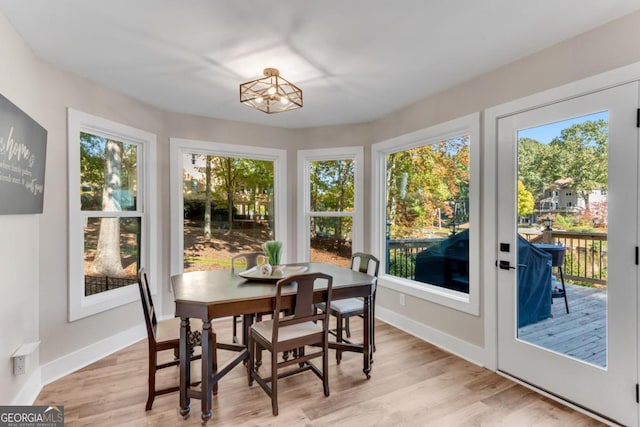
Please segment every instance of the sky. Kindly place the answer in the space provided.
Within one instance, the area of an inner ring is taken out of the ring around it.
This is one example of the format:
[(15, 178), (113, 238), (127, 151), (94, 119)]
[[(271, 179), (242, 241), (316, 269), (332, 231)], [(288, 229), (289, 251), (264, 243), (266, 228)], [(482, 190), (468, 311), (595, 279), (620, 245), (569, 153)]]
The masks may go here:
[(557, 122), (518, 131), (518, 139), (523, 138), (530, 138), (542, 143), (547, 144), (552, 141), (555, 137), (560, 136), (561, 131), (575, 124), (584, 122), (590, 120), (594, 121), (596, 120), (603, 119), (608, 120), (608, 111), (601, 112), (579, 117)]

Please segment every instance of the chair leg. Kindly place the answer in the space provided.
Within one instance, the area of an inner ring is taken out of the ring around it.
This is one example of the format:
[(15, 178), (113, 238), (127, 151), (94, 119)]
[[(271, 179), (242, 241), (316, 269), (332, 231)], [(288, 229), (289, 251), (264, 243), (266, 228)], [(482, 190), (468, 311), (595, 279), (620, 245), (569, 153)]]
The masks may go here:
[(254, 341), (251, 336), (249, 336), (248, 341), (248, 352), (249, 350), (248, 365), (247, 369), (248, 377), (248, 385), (252, 387), (253, 381), (254, 364), (255, 350), (255, 345)]
[[(340, 343), (343, 342), (343, 318), (341, 315), (337, 315), (336, 318), (336, 342)], [(338, 349), (336, 349), (336, 363), (339, 365), (341, 361), (342, 355), (342, 351)]]
[(148, 397), (145, 408), (148, 412), (150, 409), (151, 411), (155, 396), (155, 382), (156, 372), (157, 358), (157, 354), (154, 350), (152, 355), (151, 353), (149, 356), (148, 383)]
[(240, 316), (233, 316), (232, 325), (233, 332), (232, 333), (232, 342), (238, 344), (239, 342), (239, 340), (237, 334), (237, 327), (238, 317)]
[(371, 339), (372, 349), (374, 353), (376, 351), (375, 340), (375, 298), (374, 296), (373, 303), (371, 309), (372, 313), (371, 318)]
[(347, 338), (351, 338), (350, 325), (350, 317), (348, 316), (346, 317), (345, 318), (345, 329)]
[(560, 274), (562, 286), (563, 288), (563, 294), (565, 303), (566, 313), (569, 314), (569, 307), (568, 305), (567, 294), (564, 279), (562, 267), (560, 265), (558, 268)]
[[(217, 370), (218, 366), (217, 361), (217, 335), (211, 331), (212, 355), (212, 373), (217, 375)], [(212, 386), (212, 394), (217, 396), (218, 392), (218, 381)], [(206, 363), (205, 361), (201, 361), (201, 363)]]
[(323, 353), (322, 357), (323, 361), (323, 367), (322, 374), (324, 394), (325, 396), (329, 396), (329, 392), (328, 371), (329, 367), (328, 366), (328, 355), (329, 357), (328, 348), (328, 341), (325, 337), (325, 341), (323, 345)]
[(277, 366), (278, 368), (277, 352), (273, 351), (271, 353), (272, 357), (271, 358), (271, 389), (272, 409), (273, 415), (277, 417), (278, 413), (278, 381)]

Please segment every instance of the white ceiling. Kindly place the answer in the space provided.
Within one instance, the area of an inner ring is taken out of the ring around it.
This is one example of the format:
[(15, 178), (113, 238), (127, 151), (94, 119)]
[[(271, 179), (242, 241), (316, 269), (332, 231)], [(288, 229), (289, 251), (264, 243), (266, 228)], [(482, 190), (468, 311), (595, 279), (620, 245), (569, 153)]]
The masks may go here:
[[(0, 9), (39, 57), (58, 66), (165, 110), (274, 126), (298, 128), (371, 121), (436, 93), (639, 9), (639, 0), (333, 0), (180, 0), (0, 0)], [(239, 83), (261, 76), (265, 67), (280, 68), (281, 75), (299, 86), (304, 91), (304, 108), (279, 114), (268, 115), (239, 104)]]

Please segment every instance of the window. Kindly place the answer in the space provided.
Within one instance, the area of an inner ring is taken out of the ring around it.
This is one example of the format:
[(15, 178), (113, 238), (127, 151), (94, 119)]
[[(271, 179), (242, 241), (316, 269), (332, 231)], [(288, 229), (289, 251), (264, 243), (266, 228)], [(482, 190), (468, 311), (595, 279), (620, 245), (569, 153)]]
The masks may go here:
[(70, 284), (69, 297), (69, 317), (71, 321), (119, 306), (136, 300), (139, 296), (137, 285), (137, 271), (143, 265), (154, 275), (155, 244), (152, 230), (156, 225), (155, 217), (150, 213), (155, 212), (155, 200), (151, 197), (155, 183), (155, 171), (149, 166), (155, 163), (155, 135), (114, 122), (70, 109), (68, 118), (69, 172), (69, 253)]
[(572, 202), (566, 202), (565, 206), (567, 207), (571, 207), (572, 206)]
[(474, 314), (479, 313), (479, 199), (478, 195), (479, 153), (479, 114), (469, 116), (376, 144), (372, 147), (374, 216), (372, 234), (382, 262), (380, 285)]
[(349, 267), (352, 252), (362, 251), (363, 228), (362, 223), (362, 179), (363, 147), (343, 147), (330, 149), (302, 150), (298, 151), (298, 172), (300, 185), (299, 194), (298, 226), (300, 230), (298, 244), (302, 258), (298, 261), (324, 262)]
[(182, 194), (183, 206), (183, 271), (195, 271), (228, 268), (234, 255), (241, 252), (262, 252), (262, 242), (275, 239), (274, 219), (277, 213), (274, 208), (274, 201), (277, 194), (274, 190), (274, 161), (234, 156), (215, 155), (184, 151), (182, 167), (183, 190)]
[(565, 196), (572, 196), (572, 192), (565, 192)]
[(281, 256), (282, 262), (289, 262), (287, 255), (289, 247), (287, 237), (286, 151), (275, 149), (172, 138), (170, 143), (171, 219), (171, 274), (189, 271), (229, 268), (232, 256), (245, 252), (262, 251), (261, 245), (264, 241), (275, 239), (283, 243)]

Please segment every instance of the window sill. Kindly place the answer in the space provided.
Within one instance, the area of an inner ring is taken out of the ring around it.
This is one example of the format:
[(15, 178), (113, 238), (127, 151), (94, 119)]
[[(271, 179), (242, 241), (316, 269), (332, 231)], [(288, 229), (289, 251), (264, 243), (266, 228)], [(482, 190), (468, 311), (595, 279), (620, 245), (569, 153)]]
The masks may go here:
[[(397, 292), (403, 293), (423, 300), (431, 302), (469, 314), (479, 316), (479, 297), (473, 298), (473, 294), (468, 294), (414, 281), (395, 277), (388, 275), (384, 275), (379, 278), (378, 283), (380, 286), (391, 290)], [(475, 293), (477, 296), (477, 289)]]

